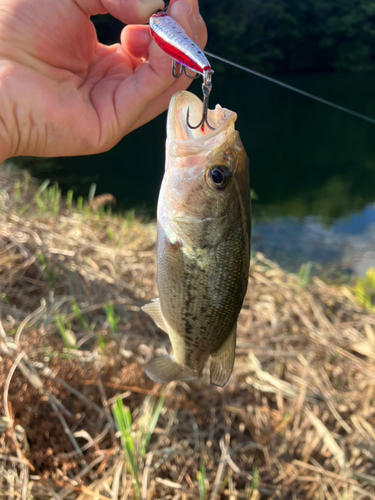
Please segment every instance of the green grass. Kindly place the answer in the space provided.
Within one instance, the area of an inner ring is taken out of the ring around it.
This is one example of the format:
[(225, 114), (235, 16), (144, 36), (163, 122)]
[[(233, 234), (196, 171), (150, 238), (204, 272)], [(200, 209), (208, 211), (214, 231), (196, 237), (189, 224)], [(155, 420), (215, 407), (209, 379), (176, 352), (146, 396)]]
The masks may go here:
[(259, 201), (259, 196), (255, 193), (254, 189), (251, 188), (250, 191), (250, 196), (251, 200), (257, 201), (258, 199)]
[(66, 322), (67, 329), (65, 326), (65, 320), (63, 316), (59, 316), (55, 318), (55, 323), (62, 339), (63, 339), (66, 348), (71, 349), (76, 349), (76, 339), (74, 334), (72, 330), (71, 329), (71, 325), (70, 320)]
[(100, 349), (102, 352), (103, 354), (105, 351), (105, 343), (106, 345), (105, 339), (101, 333), (99, 331), (97, 334), (97, 339), (98, 345)]
[(116, 424), (121, 434), (121, 442), (133, 481), (137, 500), (141, 497), (141, 487), (139, 474), (144, 465), (145, 458), (153, 432), (157, 423), (164, 403), (165, 395), (164, 392), (156, 404), (154, 400), (148, 397), (141, 411), (140, 417), (136, 423), (132, 423), (132, 416), (129, 408), (124, 406), (121, 398), (117, 397), (115, 402), (112, 407), (112, 410)]
[(0, 296), (2, 302), (6, 305), (10, 307), (11, 304), (10, 303), (7, 297), (6, 293), (1, 293)]
[(51, 180), (47, 179), (40, 185), (40, 186), (37, 192), (34, 196), (34, 201), (40, 213), (40, 214), (44, 214), (46, 212), (47, 208), (46, 202), (45, 199), (44, 192), (47, 188)]
[(14, 185), (15, 191), (16, 200), (19, 201), (20, 201), (21, 197), (21, 184), (20, 180), (17, 180)]
[(300, 285), (304, 288), (306, 288), (309, 283), (311, 272), (312, 266), (312, 262), (309, 261), (301, 266), (298, 273), (298, 280)]
[(88, 199), (88, 203), (91, 203), (93, 200), (95, 196), (96, 188), (97, 187), (95, 183), (94, 183), (92, 184), (91, 185), (89, 191)]
[(107, 236), (110, 241), (113, 241), (114, 237), (114, 229), (111, 227), (110, 226), (107, 230)]
[(260, 482), (260, 476), (259, 471), (257, 467), (254, 467), (253, 470), (251, 486), (251, 496), (250, 498), (254, 496), (254, 492), (258, 491)]
[[(64, 197), (58, 182), (51, 183), (50, 179), (44, 180), (39, 186), (36, 192), (34, 191), (35, 185), (31, 181), (30, 175), (26, 172), (21, 174), (23, 177), (14, 181), (13, 199), (16, 203), (17, 207), (17, 216), (21, 216), (31, 209), (36, 209), (36, 216), (48, 216), (57, 219), (60, 215), (62, 209), (85, 216), (89, 214), (99, 218), (108, 218), (112, 216), (112, 205), (98, 206), (97, 213), (93, 214), (90, 204), (95, 198), (97, 187), (95, 183), (91, 184), (87, 197), (81, 196), (75, 197), (73, 190), (69, 189)], [(144, 210), (137, 210), (131, 209), (123, 212), (117, 211), (115, 216), (122, 219), (121, 229), (124, 230), (132, 227), (135, 223), (138, 217), (142, 217), (142, 223), (148, 222), (148, 217), (142, 215)], [(113, 227), (108, 227), (107, 234), (109, 240), (113, 241), (118, 239), (116, 231)], [(11, 167), (7, 166), (7, 170), (11, 173)], [(30, 195), (27, 200), (24, 199), (28, 194)], [(32, 184), (33, 190), (29, 193)]]
[(42, 252), (40, 252), (38, 256), (38, 261), (40, 265), (42, 270), (45, 274), (51, 287), (55, 285), (57, 278), (57, 270), (54, 268), (50, 269), (47, 265), (46, 259), (45, 258)]
[(109, 303), (108, 305), (104, 307), (104, 311), (105, 311), (110, 330), (113, 332), (111, 333), (117, 333), (117, 331), (118, 325), (121, 319), (120, 316), (116, 315), (114, 309), (113, 303)]
[(134, 209), (130, 209), (132, 210), (127, 210), (124, 214), (124, 220), (122, 226), (123, 229), (126, 229), (133, 226), (135, 222), (136, 218)]
[(375, 312), (375, 266), (367, 270), (365, 277), (357, 279), (353, 292), (356, 299), (360, 305)]
[(52, 214), (54, 218), (57, 218), (60, 212), (61, 190), (56, 182), (50, 187), (48, 187), (50, 183), (50, 179), (46, 179), (41, 185), (38, 190), (34, 196), (34, 201), (37, 207), (40, 214), (48, 213)]
[(82, 211), (83, 205), (83, 198), (82, 196), (78, 196), (77, 201), (77, 209), (78, 211)]
[(201, 460), (200, 466), (200, 470), (197, 474), (197, 477), (199, 489), (200, 500), (206, 500), (206, 483), (205, 485), (206, 477), (206, 471), (204, 463), (202, 459)]
[(72, 209), (73, 199), (73, 192), (74, 191), (70, 190), (67, 192), (66, 199), (66, 205), (68, 210), (70, 210)]
[(22, 205), (18, 212), (18, 216), (22, 216), (30, 207), (30, 205), (29, 204), (26, 204)]
[(55, 184), (47, 190), (47, 195), (50, 208), (55, 219), (58, 217), (60, 211), (60, 207), (61, 191), (59, 188), (57, 183), (53, 183)]
[(72, 308), (73, 312), (79, 320), (80, 321), (82, 326), (86, 331), (90, 331), (91, 330), (90, 326), (83, 316), (80, 309), (78, 304), (76, 300), (73, 297), (72, 302)]

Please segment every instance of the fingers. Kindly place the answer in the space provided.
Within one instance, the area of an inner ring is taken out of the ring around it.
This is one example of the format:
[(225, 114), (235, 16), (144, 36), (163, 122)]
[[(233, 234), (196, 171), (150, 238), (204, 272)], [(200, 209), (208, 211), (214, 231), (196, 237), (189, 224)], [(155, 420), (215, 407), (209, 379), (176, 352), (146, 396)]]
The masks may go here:
[[(147, 57), (149, 46), (152, 40), (149, 27), (144, 25), (128, 25), (123, 30), (121, 36), (121, 42), (126, 51), (136, 58)], [(190, 2), (189, 0), (185, 0), (182, 5), (176, 5), (171, 8), (168, 13), (178, 21), (179, 17), (181, 23), (184, 23), (184, 18), (188, 16), (191, 38), (202, 48), (202, 43), (205, 44), (207, 35), (203, 20), (200, 17), (200, 22), (195, 22), (200, 16), (196, 17), (195, 12), (199, 13), (197, 1)], [(194, 16), (189, 15), (192, 9)], [(193, 3), (193, 9), (189, 4)]]
[[(171, 58), (162, 51), (153, 40), (149, 47), (148, 60), (148, 64), (144, 64), (130, 79), (140, 95), (145, 101), (149, 102), (153, 100), (173, 84), (174, 80), (171, 74)], [(207, 35), (205, 26), (202, 19), (197, 19), (194, 13), (196, 10), (197, 0), (178, 0), (173, 2), (170, 8), (169, 13), (186, 31), (188, 35), (198, 46), (203, 47), (206, 41)], [(183, 77), (183, 88), (187, 88), (190, 83), (187, 78)]]
[(171, 99), (174, 94), (179, 91), (184, 90), (191, 84), (191, 80), (187, 81), (188, 82), (183, 81), (181, 76), (181, 78), (177, 80), (161, 94), (151, 102), (149, 104), (144, 110), (143, 112), (139, 117), (134, 123), (129, 131), (130, 132), (138, 128), (147, 123), (159, 115), (167, 109), (169, 105)]
[(109, 13), (121, 21), (126, 24), (140, 24), (146, 23), (152, 14), (157, 11), (164, 8), (164, 4), (163, 0), (74, 0), (77, 5), (89, 16), (99, 14)]
[[(176, 80), (171, 77), (171, 58), (166, 56), (153, 41), (149, 49), (149, 67), (141, 67), (139, 73), (139, 82), (149, 77), (149, 75), (146, 71), (152, 70), (160, 75), (165, 75), (163, 84), (155, 83), (156, 77), (150, 79), (152, 82), (153, 87), (147, 87), (148, 92), (147, 95), (149, 102), (132, 127), (133, 130), (148, 122), (157, 116), (168, 107), (170, 100), (174, 93), (187, 88), (192, 82), (184, 76)], [(182, 2), (178, 0), (172, 0), (170, 4), (169, 14), (186, 29), (187, 33), (199, 47), (204, 48), (207, 40), (207, 32), (205, 24), (199, 13), (198, 3), (197, 0), (186, 0)], [(129, 40), (133, 36), (135, 32), (128, 32)], [(141, 57), (146, 57), (147, 51), (145, 50)], [(143, 85), (140, 83), (139, 88)]]
[(114, 0), (102, 0), (103, 6), (107, 8), (109, 13), (126, 24), (135, 24), (146, 23), (151, 15), (157, 11), (164, 8), (164, 2), (161, 0), (128, 0), (124, 1)]
[(164, 2), (161, 0), (102, 0), (103, 6), (107, 9), (110, 14), (126, 24), (142, 24), (148, 22), (150, 16), (157, 11), (164, 8)]
[[(182, 3), (177, 0), (172, 0), (170, 9), (168, 13), (178, 21), (183, 24), (186, 17), (188, 17), (190, 32), (190, 36), (196, 44), (202, 48), (205, 46), (207, 39), (207, 32), (205, 24), (199, 13), (198, 1), (194, 0), (186, 0)], [(149, 46), (152, 40), (149, 27), (144, 25), (128, 25), (123, 30), (121, 36), (121, 43), (128, 54), (137, 59), (142, 58), (148, 58)], [(136, 60), (135, 66), (141, 62)], [(192, 9), (193, 17), (191, 14)]]
[(148, 55), (149, 46), (152, 40), (149, 26), (141, 25), (127, 25), (123, 30), (121, 34), (121, 43), (125, 50), (130, 55), (135, 58), (146, 58)]
[[(171, 66), (172, 58), (162, 51), (153, 39), (150, 43), (149, 26), (127, 26), (123, 31), (121, 38), (121, 49), (132, 58), (133, 72), (119, 84), (114, 80), (108, 81), (108, 85), (98, 88), (96, 108), (100, 108), (101, 121), (104, 125), (113, 122), (113, 111), (115, 115), (116, 126), (109, 135), (113, 144), (117, 134), (123, 135), (152, 119), (167, 108), (171, 97), (178, 90), (186, 89), (192, 81), (183, 76), (177, 80), (172, 77)], [(172, 0), (169, 13), (186, 31), (187, 35), (199, 46), (203, 48), (207, 38), (206, 28), (204, 22), (197, 12), (197, 0)], [(101, 134), (101, 147), (107, 149), (109, 138), (107, 134)]]
[[(204, 48), (207, 42), (207, 31), (205, 23), (199, 11), (199, 7), (198, 0), (184, 0), (191, 7), (193, 12), (193, 17), (189, 20), (193, 19), (193, 23), (194, 24), (190, 25), (192, 31), (189, 35), (193, 40), (200, 48)], [(182, 18), (181, 20), (177, 4), (180, 3), (179, 0), (171, 0), (169, 5), (168, 14), (172, 16), (178, 22), (182, 25)]]

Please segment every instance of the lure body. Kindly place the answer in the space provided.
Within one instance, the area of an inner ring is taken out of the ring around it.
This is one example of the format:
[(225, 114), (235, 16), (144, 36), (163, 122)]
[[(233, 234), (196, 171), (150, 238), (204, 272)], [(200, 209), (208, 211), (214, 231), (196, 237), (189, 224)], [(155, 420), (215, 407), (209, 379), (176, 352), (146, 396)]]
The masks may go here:
[(213, 72), (209, 62), (203, 52), (186, 34), (184, 29), (172, 18), (164, 12), (158, 12), (150, 17), (150, 28), (151, 34), (160, 48), (180, 64), (198, 73), (203, 75), (208, 72)]

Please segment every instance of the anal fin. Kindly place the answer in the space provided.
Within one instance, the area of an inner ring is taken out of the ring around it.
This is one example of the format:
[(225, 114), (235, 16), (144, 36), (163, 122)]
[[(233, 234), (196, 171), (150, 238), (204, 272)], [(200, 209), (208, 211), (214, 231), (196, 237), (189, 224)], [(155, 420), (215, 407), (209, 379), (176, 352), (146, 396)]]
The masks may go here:
[(149, 378), (156, 382), (161, 383), (168, 383), (174, 380), (188, 380), (192, 379), (196, 377), (189, 369), (175, 362), (173, 356), (164, 356), (162, 357), (154, 358), (149, 361), (144, 367), (144, 369)]
[(220, 348), (216, 352), (211, 355), (210, 368), (210, 381), (212, 385), (223, 387), (225, 386), (229, 379), (233, 370), (236, 346), (236, 325), (234, 325), (228, 337)]
[(168, 327), (163, 316), (163, 314), (161, 310), (160, 303), (159, 299), (156, 299), (140, 308), (149, 315), (155, 322), (158, 327), (168, 333)]

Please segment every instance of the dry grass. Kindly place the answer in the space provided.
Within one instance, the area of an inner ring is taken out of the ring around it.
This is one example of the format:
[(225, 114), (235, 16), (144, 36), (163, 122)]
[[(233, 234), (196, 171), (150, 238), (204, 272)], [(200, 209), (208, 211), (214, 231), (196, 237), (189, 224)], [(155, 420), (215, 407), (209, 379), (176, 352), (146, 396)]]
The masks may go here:
[[(69, 203), (61, 200), (57, 189), (39, 192), (26, 176), (3, 166), (0, 172), (0, 292), (1, 296), (0, 349), (1, 418), (0, 425), (0, 498), (27, 499), (116, 499), (137, 498), (136, 482), (116, 428), (110, 407), (118, 393), (132, 413), (131, 438), (136, 447), (154, 412), (152, 404), (165, 389), (146, 378), (141, 367), (152, 356), (170, 348), (168, 339), (139, 308), (156, 295), (155, 274), (155, 226), (143, 225), (129, 217), (106, 215), (103, 210), (71, 209)], [(375, 315), (360, 309), (349, 288), (328, 286), (314, 277), (305, 289), (296, 276), (287, 273), (259, 254), (252, 261), (248, 292), (238, 326), (238, 346), (234, 374), (224, 391), (208, 385), (208, 378), (190, 383), (169, 384), (161, 414), (146, 451), (136, 457), (137, 473), (141, 499), (348, 499), (375, 498)]]

